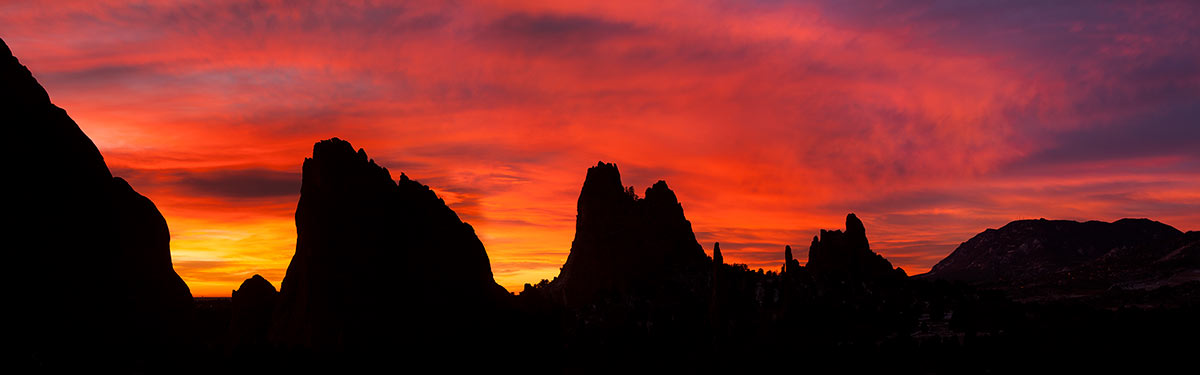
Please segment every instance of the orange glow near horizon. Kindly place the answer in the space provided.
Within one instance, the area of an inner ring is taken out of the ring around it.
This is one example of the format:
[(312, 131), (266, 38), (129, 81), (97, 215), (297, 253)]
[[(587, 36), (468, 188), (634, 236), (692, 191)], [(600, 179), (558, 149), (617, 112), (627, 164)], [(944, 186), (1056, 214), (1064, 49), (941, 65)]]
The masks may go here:
[(864, 219), (872, 248), (911, 274), (923, 273), (970, 236), (1013, 220), (1035, 218), (1112, 221), (1124, 217), (1149, 217), (1185, 230), (1200, 229), (1200, 107), (1200, 7), (1187, 3), (1098, 4), (1065, 12), (1058, 4), (1034, 4), (1032, 9), (977, 9), (867, 2), (851, 8), (836, 2), (656, 2), (635, 7), (570, 1), (485, 1), (387, 6), (366, 2), (311, 1), (301, 10), (285, 1), (59, 1), (0, 3), (0, 37), (99, 147), (112, 171), (154, 201), (169, 222), (174, 266), (196, 296), (225, 296), (256, 272), (279, 286), (295, 246), (294, 211), (299, 190), (301, 164), (317, 140), (336, 137), (350, 141), (398, 177), (401, 171), (434, 189), (477, 233), (487, 249), (496, 281), (509, 290), (556, 276), (574, 237), (575, 204), (587, 168), (600, 160), (619, 164), (624, 183), (640, 192), (661, 178), (676, 192), (704, 249), (719, 241), (727, 262), (777, 270), (784, 245), (793, 245), (801, 258), (818, 229), (841, 229), (847, 212)]

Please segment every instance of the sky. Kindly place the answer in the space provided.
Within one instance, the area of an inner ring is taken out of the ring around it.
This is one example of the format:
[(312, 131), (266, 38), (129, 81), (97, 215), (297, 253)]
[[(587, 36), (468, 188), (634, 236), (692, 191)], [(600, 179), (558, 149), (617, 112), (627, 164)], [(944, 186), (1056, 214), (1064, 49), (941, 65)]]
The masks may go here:
[(294, 212), (299, 194), (301, 165), (316, 141), (337, 136), (363, 149), (397, 178), (401, 172), (433, 188), (477, 233), (488, 251), (496, 281), (511, 291), (557, 275), (573, 240), (576, 202), (587, 168), (602, 160), (618, 164), (625, 184), (641, 192), (661, 178), (676, 192), (706, 252), (719, 240), (726, 262), (778, 270), (784, 245), (795, 246), (801, 259), (818, 229), (840, 229), (850, 211), (864, 220), (872, 248), (912, 274), (922, 273), (978, 232), (1020, 219), (1104, 220), (1146, 216), (1186, 231), (1200, 229), (1200, 3), (1193, 1), (661, 1), (648, 2), (504, 1), (393, 2), (325, 1), (6, 1), (0, 2), (0, 37), (98, 146), (111, 169), (156, 203), (169, 223), (174, 267), (197, 296), (226, 296), (246, 278), (260, 273), (278, 287), (295, 248)]

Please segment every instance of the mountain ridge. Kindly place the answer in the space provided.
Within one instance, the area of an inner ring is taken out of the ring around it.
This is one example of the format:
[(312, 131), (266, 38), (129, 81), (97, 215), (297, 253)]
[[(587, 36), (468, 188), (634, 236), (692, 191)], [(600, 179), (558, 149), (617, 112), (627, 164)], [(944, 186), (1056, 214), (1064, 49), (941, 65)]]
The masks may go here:
[(1113, 222), (1058, 220), (1015, 220), (997, 229), (988, 229), (967, 240), (920, 278), (964, 281), (987, 287), (1008, 290), (1015, 298), (1032, 300), (1082, 296), (1097, 297), (1121, 290), (1171, 287), (1200, 279), (1196, 265), (1200, 263), (1200, 236), (1192, 232), (1183, 232), (1166, 224), (1148, 219), (1125, 218)]

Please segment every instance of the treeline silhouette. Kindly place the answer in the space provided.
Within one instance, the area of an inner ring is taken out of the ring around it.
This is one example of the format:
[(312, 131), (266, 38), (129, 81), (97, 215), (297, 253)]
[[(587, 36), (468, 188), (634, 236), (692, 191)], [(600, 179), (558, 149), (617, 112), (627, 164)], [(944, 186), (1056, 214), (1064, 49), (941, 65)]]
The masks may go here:
[(482, 241), (430, 188), (402, 174), (397, 179), (348, 142), (335, 138), (318, 142), (304, 163), (301, 196), (296, 210), (297, 247), (280, 289), (258, 275), (243, 282), (230, 298), (193, 298), (171, 267), (166, 223), (151, 202), (109, 172), (97, 149), (0, 41), (3, 117), (20, 142), (8, 149), (28, 158), (14, 158), (17, 195), (7, 229), (12, 251), (10, 310), (15, 310), (12, 366), (44, 373), (88, 369), (122, 372), (234, 373), (385, 372), (509, 370), (538, 373), (693, 373), (775, 371), (785, 372), (992, 373), (1134, 369), (1146, 372), (1186, 364), (1195, 350), (1197, 285), (1197, 236), (1147, 220), (1079, 224), (1090, 229), (1075, 232), (1073, 223), (1014, 223), (966, 242), (929, 274), (911, 277), (870, 248), (865, 225), (855, 214), (847, 215), (844, 229), (819, 231), (809, 246), (807, 264), (801, 265), (788, 245), (780, 250), (780, 268), (767, 270), (725, 263), (718, 242), (706, 256), (674, 192), (661, 180), (639, 197), (622, 183), (617, 165), (602, 162), (588, 169), (578, 201), (576, 234), (560, 274), (511, 294), (496, 285)]

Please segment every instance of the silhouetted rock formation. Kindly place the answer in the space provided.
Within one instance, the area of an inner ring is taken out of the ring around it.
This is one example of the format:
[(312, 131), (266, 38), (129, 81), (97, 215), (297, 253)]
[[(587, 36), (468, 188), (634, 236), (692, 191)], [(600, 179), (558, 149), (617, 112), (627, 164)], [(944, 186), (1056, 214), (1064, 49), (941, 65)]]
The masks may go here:
[(623, 188), (617, 165), (601, 162), (589, 169), (577, 205), (578, 210), (576, 232), (568, 258), (554, 284), (562, 289), (567, 305), (584, 303), (602, 292), (622, 292), (660, 277), (686, 270), (706, 270), (709, 262), (683, 213), (682, 206), (664, 181), (659, 181), (645, 191), (645, 198), (636, 197), (632, 188)]
[(6, 149), (10, 176), (6, 231), (10, 270), (10, 312), (17, 314), (10, 342), (18, 343), (20, 359), (55, 366), (78, 361), (96, 365), (85, 353), (97, 356), (114, 355), (100, 361), (154, 360), (161, 350), (180, 342), (186, 334), (192, 299), (186, 284), (173, 270), (169, 246), (170, 235), (164, 218), (152, 202), (132, 189), (123, 179), (112, 176), (98, 149), (63, 109), (52, 104), (47, 93), (12, 54), (7, 45), (0, 41), (0, 111), (9, 143)]
[(724, 260), (720, 250), (719, 242), (714, 242), (713, 248), (712, 269), (712, 275), (711, 279), (712, 289), (711, 305), (713, 306), (714, 315), (717, 308), (719, 308), (719, 290), (722, 281), (720, 277), (724, 264)]
[(569, 255), (557, 279), (525, 290), (522, 294), (536, 295), (559, 306), (549, 310), (558, 315), (566, 361), (594, 372), (618, 371), (634, 364), (664, 363), (669, 357), (676, 371), (691, 372), (697, 364), (670, 353), (697, 354), (696, 349), (712, 347), (710, 319), (714, 284), (710, 283), (716, 262), (708, 257), (697, 241), (680, 203), (664, 181), (659, 181), (645, 191), (645, 198), (638, 198), (632, 187), (624, 188), (616, 165), (601, 162), (588, 170), (578, 201), (576, 232)]
[(790, 245), (785, 245), (784, 258), (784, 266), (781, 271), (787, 273), (792, 272), (797, 272), (800, 268), (798, 260), (794, 259), (792, 251)]
[[(858, 278), (903, 277), (905, 272), (898, 268), (894, 269), (888, 260), (870, 250), (863, 223), (852, 213), (847, 215), (846, 222), (846, 231), (836, 230), (831, 231), (821, 230), (819, 236), (814, 237), (809, 253), (809, 259), (805, 268), (814, 273), (821, 274), (838, 274)], [(790, 246), (785, 251), (790, 252)]]
[(271, 337), (285, 346), (299, 346), (324, 351), (339, 351), (374, 347), (381, 350), (400, 344), (399, 339), (469, 340), (500, 299), (509, 296), (493, 279), (488, 256), (472, 227), (462, 221), (432, 190), (402, 174), (398, 182), (391, 179), (390, 173), (345, 141), (335, 138), (316, 143), (311, 158), (304, 161), (301, 194), (296, 213), (297, 247), (281, 287), (281, 303)]
[(713, 256), (714, 270), (720, 265), (724, 264), (723, 257), (720, 250), (719, 242), (715, 242), (713, 248)]
[(1191, 232), (1185, 234), (1165, 224), (1147, 219), (1122, 219), (1112, 223), (1097, 221), (1083, 222), (1039, 219), (1014, 221), (998, 229), (988, 229), (963, 243), (948, 256), (933, 267), (923, 278), (958, 280), (985, 284), (993, 287), (1010, 288), (1021, 298), (1049, 298), (1088, 295), (1120, 289), (1149, 289), (1200, 280), (1200, 263), (1187, 261), (1197, 259), (1197, 237)]
[(720, 248), (719, 242), (714, 242), (713, 249), (712, 271), (711, 282), (711, 294), (709, 304), (709, 319), (712, 331), (714, 348), (718, 348), (727, 335), (727, 326), (728, 322), (722, 309), (724, 308), (726, 298), (723, 292), (725, 288), (725, 281), (722, 275), (726, 267)]
[(268, 345), (267, 336), (271, 325), (271, 321), (278, 297), (278, 293), (275, 287), (267, 280), (261, 276), (256, 274), (244, 281), (238, 289), (232, 292), (232, 301), (230, 329), (231, 345), (234, 350), (250, 350), (263, 347)]

